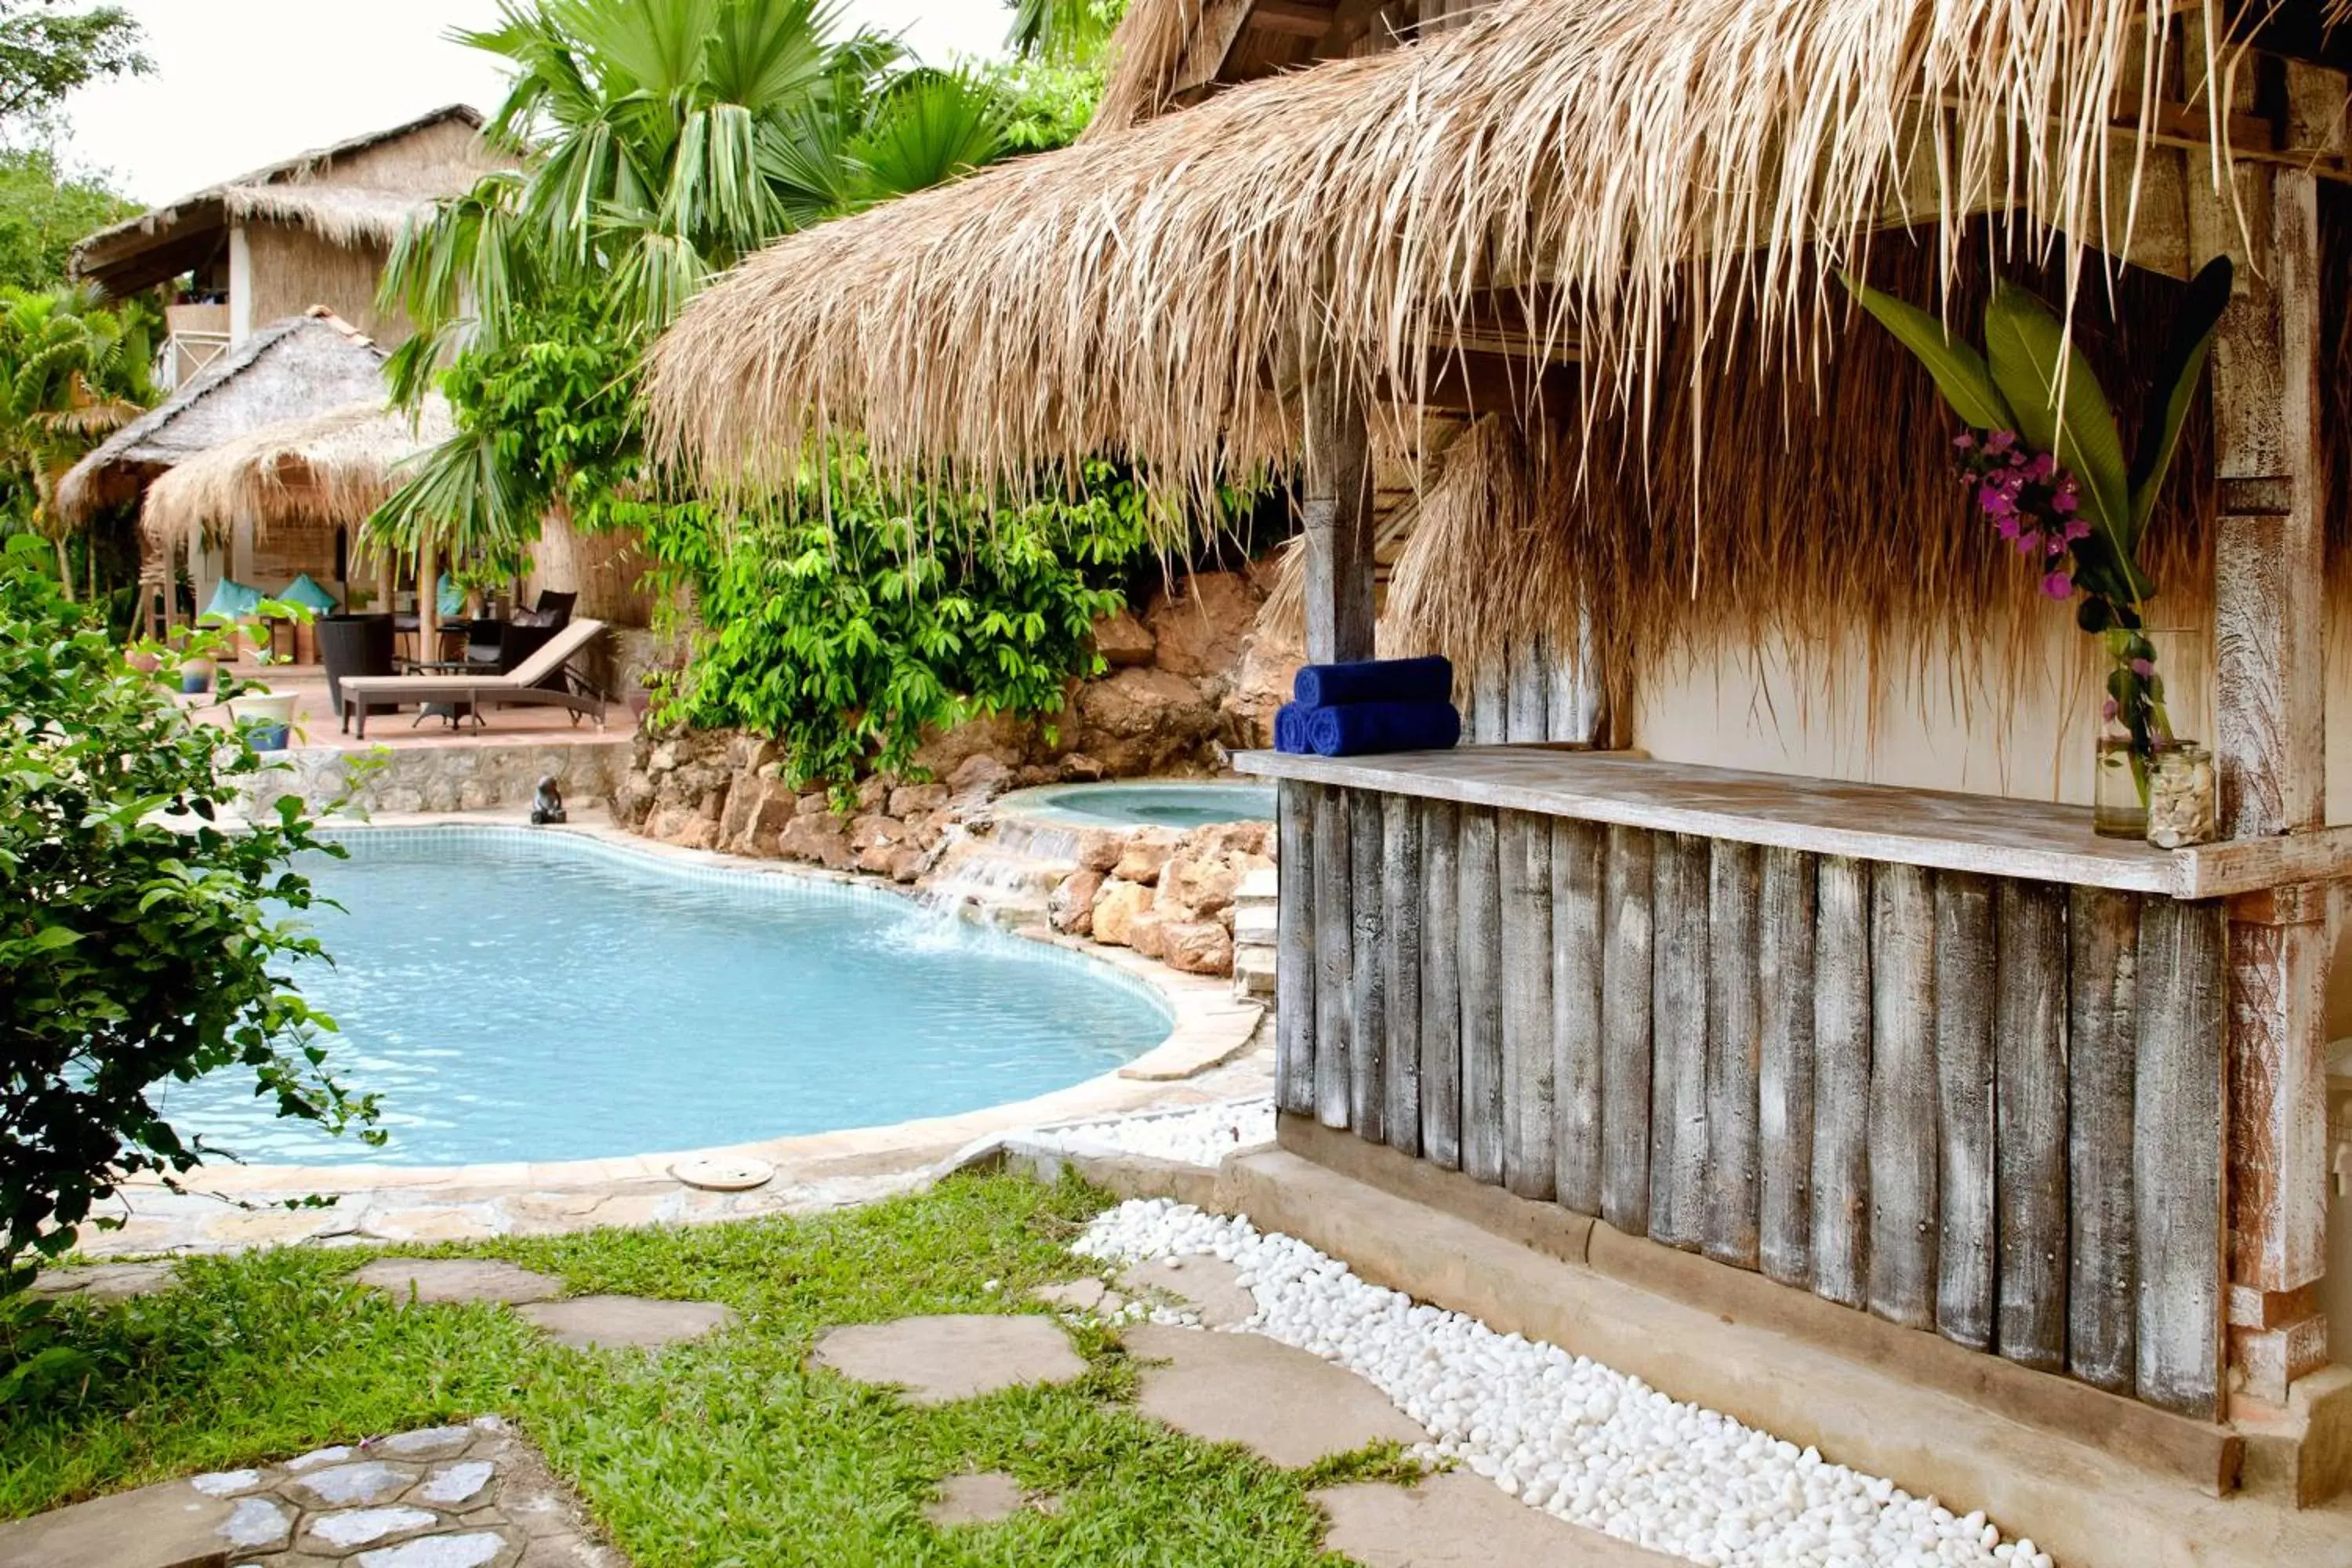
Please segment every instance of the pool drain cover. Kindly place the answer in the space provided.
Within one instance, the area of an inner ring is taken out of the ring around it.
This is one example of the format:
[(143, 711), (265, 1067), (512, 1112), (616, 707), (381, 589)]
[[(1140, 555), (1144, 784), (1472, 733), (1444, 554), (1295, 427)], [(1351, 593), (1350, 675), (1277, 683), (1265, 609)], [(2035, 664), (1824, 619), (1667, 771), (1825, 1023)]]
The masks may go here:
[(699, 1189), (721, 1192), (741, 1192), (765, 1185), (774, 1177), (774, 1167), (765, 1161), (748, 1157), (698, 1157), (679, 1161), (671, 1167), (670, 1175), (684, 1184)]

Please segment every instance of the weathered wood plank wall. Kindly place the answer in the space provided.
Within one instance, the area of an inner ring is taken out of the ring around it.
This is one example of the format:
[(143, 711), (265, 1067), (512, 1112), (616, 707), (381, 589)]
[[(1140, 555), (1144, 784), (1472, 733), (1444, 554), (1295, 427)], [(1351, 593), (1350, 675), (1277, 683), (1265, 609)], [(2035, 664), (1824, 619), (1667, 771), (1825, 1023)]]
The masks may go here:
[(2222, 1125), (2229, 942), (2220, 908), (1771, 850), (1467, 805), (1286, 784), (1281, 795), (1283, 881), (1277, 1080), (1279, 1104), (1475, 1177), (1982, 1351), (2207, 1419), (2217, 1415), (2223, 1340)]

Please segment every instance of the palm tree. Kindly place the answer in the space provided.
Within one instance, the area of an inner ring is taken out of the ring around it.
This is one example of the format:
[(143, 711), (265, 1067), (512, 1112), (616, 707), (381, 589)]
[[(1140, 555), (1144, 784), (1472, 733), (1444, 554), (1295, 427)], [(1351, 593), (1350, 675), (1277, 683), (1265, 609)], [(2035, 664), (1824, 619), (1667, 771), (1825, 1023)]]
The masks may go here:
[(66, 594), (73, 595), (63, 524), (52, 510), (57, 486), (68, 470), (96, 445), (152, 405), (157, 397), (149, 369), (152, 325), (139, 301), (104, 309), (93, 289), (59, 288), (43, 290), (0, 289), (0, 517), (9, 531), (30, 530), (54, 541)]
[(384, 293), (423, 329), (394, 374), (404, 395), (415, 393), (450, 341), (494, 340), (516, 300), (528, 292), (593, 280), (615, 323), (635, 335), (659, 331), (708, 279), (780, 235), (979, 166), (1001, 152), (994, 94), (971, 78), (911, 68), (895, 42), (866, 31), (837, 38), (838, 11), (824, 0), (503, 0), (499, 26), (451, 35), (514, 66), (513, 88), (488, 131), (527, 154), (527, 171), (492, 175), (398, 243), (386, 273)]

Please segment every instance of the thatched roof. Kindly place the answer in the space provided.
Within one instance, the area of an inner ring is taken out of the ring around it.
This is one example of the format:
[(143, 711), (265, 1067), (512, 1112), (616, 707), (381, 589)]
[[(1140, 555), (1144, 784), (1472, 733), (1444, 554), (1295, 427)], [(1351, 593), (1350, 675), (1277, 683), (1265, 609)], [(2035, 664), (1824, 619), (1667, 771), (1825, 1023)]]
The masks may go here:
[(382, 402), (384, 352), (344, 321), (320, 307), (265, 327), (215, 361), (166, 401), (110, 437), (69, 470), (58, 486), (55, 508), (65, 522), (80, 527), (106, 506), (127, 503), (159, 473), (239, 437), (282, 422), (360, 402)]
[(408, 477), (401, 471), (411, 459), (456, 434), (447, 401), (436, 394), (413, 414), (373, 399), (268, 426), (213, 447), (165, 472), (149, 488), (142, 506), (142, 532), (159, 548), (224, 533), (231, 521), (249, 519), (259, 536), (284, 523), (311, 523), (356, 529)]
[(1228, 460), (1281, 450), (1290, 438), (1300, 341), (1310, 329), (1331, 332), (1336, 367), (1377, 402), (1425, 390), (1433, 364), (1504, 306), (1526, 358), (1580, 357), (1602, 403), (1647, 388), (1673, 335), (1721, 338), (1735, 320), (1781, 350), (1824, 321), (1828, 267), (1863, 258), (1874, 233), (1909, 216), (1927, 219), (1945, 278), (1958, 268), (1961, 215), (1999, 211), (2018, 257), (2129, 247), (2137, 217), (2131, 173), (2161, 149), (2210, 139), (2219, 152), (2189, 157), (2187, 180), (2207, 180), (2230, 158), (2229, 124), (2207, 94), (2189, 118), (2163, 111), (2183, 77), (2230, 80), (2243, 57), (2214, 0), (1501, 0), (1412, 47), (1233, 88), (1186, 110), (784, 239), (702, 294), (651, 356), (648, 410), (657, 447), (717, 488), (778, 477), (823, 430), (861, 430), (886, 466), (1024, 479), (1042, 464), (1123, 451), (1202, 484)]
[(166, 280), (204, 262), (235, 223), (273, 221), (299, 225), (338, 245), (389, 245), (410, 221), (428, 213), (436, 200), (468, 190), (483, 174), (515, 163), (480, 140), (481, 114), (469, 106), (455, 103), (404, 123), (299, 154), (190, 194), (85, 237), (73, 249), (70, 270), (120, 297)]

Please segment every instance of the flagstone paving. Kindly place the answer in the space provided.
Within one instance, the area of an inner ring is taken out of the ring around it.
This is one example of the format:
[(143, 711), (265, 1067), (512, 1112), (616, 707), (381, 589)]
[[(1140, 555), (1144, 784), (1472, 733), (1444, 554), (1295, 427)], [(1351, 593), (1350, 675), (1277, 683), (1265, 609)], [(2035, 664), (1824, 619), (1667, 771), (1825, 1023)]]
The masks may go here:
[(654, 1348), (699, 1338), (735, 1323), (738, 1316), (732, 1309), (715, 1303), (658, 1300), (619, 1295), (601, 1295), (526, 1304), (517, 1309), (518, 1315), (547, 1333), (555, 1342), (577, 1349), (611, 1348)]
[(1007, 1473), (992, 1471), (952, 1477), (940, 1483), (939, 1497), (924, 1510), (929, 1522), (942, 1528), (998, 1522), (1017, 1513), (1030, 1502), (1018, 1480)]
[(902, 1319), (887, 1323), (835, 1328), (819, 1340), (810, 1361), (857, 1382), (897, 1386), (913, 1404), (943, 1405), (1024, 1384), (1066, 1383), (1082, 1376), (1087, 1369), (1058, 1321), (1041, 1316), (951, 1315)]
[(478, 1259), (432, 1259), (393, 1258), (372, 1262), (352, 1273), (354, 1282), (383, 1290), (398, 1300), (430, 1304), (501, 1303), (520, 1304), (544, 1300), (562, 1294), (562, 1280), (505, 1262)]
[(1411, 1489), (1374, 1482), (1331, 1488), (1310, 1494), (1332, 1521), (1324, 1545), (1371, 1568), (1488, 1568), (1498, 1563), (1517, 1568), (1669, 1568), (1682, 1562), (1562, 1521), (1512, 1499), (1486, 1479), (1458, 1471), (1426, 1479)]
[(1239, 1283), (1239, 1272), (1234, 1265), (1213, 1257), (1199, 1256), (1181, 1258), (1163, 1259), (1129, 1267), (1119, 1275), (1118, 1282), (1129, 1295), (1150, 1300), (1161, 1295), (1171, 1299), (1197, 1317), (1203, 1327), (1221, 1328), (1237, 1325), (1255, 1315), (1258, 1306), (1249, 1290)]
[(1123, 1342), (1142, 1366), (1138, 1404), (1143, 1413), (1205, 1441), (1239, 1443), (1276, 1464), (1295, 1469), (1382, 1441), (1424, 1443), (1429, 1435), (1361, 1377), (1307, 1352), (1257, 1335), (1146, 1324), (1128, 1331)]
[(487, 1417), (466, 1426), (436, 1428), (313, 1452), (285, 1463), (177, 1480), (0, 1526), (0, 1568), (626, 1568), (619, 1554), (596, 1543), (578, 1503), (551, 1476), (534, 1450), (499, 1420)]

